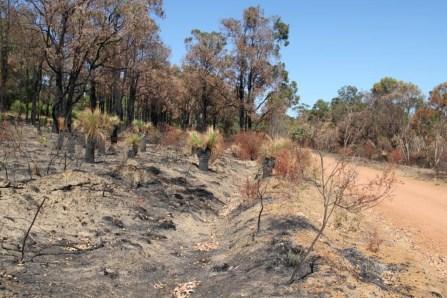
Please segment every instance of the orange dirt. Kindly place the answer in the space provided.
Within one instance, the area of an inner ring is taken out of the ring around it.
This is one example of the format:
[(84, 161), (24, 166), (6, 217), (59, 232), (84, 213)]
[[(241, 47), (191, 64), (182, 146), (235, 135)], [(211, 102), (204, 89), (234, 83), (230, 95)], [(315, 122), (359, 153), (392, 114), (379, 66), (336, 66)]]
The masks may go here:
[[(441, 255), (447, 256), (447, 185), (442, 182), (438, 182), (433, 179), (427, 181), (410, 177), (406, 177), (406, 169), (400, 169), (395, 171), (397, 182), (394, 188), (392, 198), (384, 201), (374, 208), (374, 211), (380, 214), (397, 228), (403, 230), (417, 246), (424, 248), (433, 253), (437, 253)], [(356, 165), (361, 180), (369, 180), (380, 174), (380, 170), (368, 166), (360, 165)], [(333, 163), (333, 158), (327, 157), (330, 165)]]

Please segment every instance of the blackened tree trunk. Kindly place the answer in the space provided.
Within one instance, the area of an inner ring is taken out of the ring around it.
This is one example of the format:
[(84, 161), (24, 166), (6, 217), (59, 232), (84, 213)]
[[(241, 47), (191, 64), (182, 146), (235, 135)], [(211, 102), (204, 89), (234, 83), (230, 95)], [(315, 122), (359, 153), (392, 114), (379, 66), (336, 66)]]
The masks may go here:
[[(112, 88), (112, 98), (114, 114), (116, 114), (122, 121), (123, 119), (123, 112), (122, 101), (122, 97), (119, 90), (118, 86), (119, 82), (120, 81), (116, 80)], [(118, 74), (118, 80), (119, 78), (119, 72)]]
[(188, 128), (189, 127), (190, 119), (190, 113), (187, 111), (182, 111), (180, 119), (181, 119), (181, 128), (184, 129)]
[(29, 118), (29, 109), (30, 111), (29, 106), (29, 102), (26, 101), (25, 104), (25, 121), (28, 122)]
[(50, 115), (50, 104), (49, 102), (46, 104), (45, 115), (47, 117), (51, 116)]
[(241, 73), (239, 77), (239, 83), (237, 93), (238, 91), (239, 103), (239, 123), (240, 129), (241, 131), (245, 129), (245, 105), (244, 98), (245, 100), (244, 91), (244, 85), (243, 74)]
[(105, 102), (104, 95), (103, 97), (100, 93), (99, 100), (99, 106), (101, 113), (105, 113)]
[(132, 144), (129, 149), (127, 154), (128, 158), (133, 158), (137, 156), (138, 152), (138, 144)]
[(273, 168), (274, 168), (276, 163), (276, 159), (273, 157), (265, 157), (263, 161), (262, 166), (263, 178), (271, 177), (273, 172)]
[(159, 120), (160, 120), (159, 113), (156, 103), (153, 101), (151, 101), (151, 109), (150, 114), (151, 122), (155, 125), (153, 126), (158, 126)]
[(207, 90), (207, 86), (206, 81), (203, 85), (201, 99), (201, 115), (199, 115), (198, 124), (198, 130), (201, 131), (205, 131), (207, 127), (208, 123), (208, 109), (209, 103)]
[(37, 105), (42, 86), (42, 77), (43, 61), (42, 59), (38, 66), (36, 73), (34, 77), (31, 96), (32, 107), (31, 108), (31, 121), (32, 125), (35, 125), (36, 123), (38, 111), (37, 112), (38, 105)]
[(85, 161), (89, 163), (94, 163), (95, 161), (95, 140), (93, 139), (94, 138), (88, 137), (86, 142), (85, 151)]
[(130, 124), (134, 119), (135, 115), (135, 104), (137, 93), (138, 75), (135, 75), (137, 76), (131, 78), (131, 82), (129, 92), (129, 96), (127, 102), (127, 123)]
[(209, 160), (211, 156), (211, 152), (210, 150), (206, 148), (207, 149), (198, 149), (196, 152), (199, 162), (199, 169), (203, 171), (208, 171), (209, 169)]
[(118, 134), (119, 126), (115, 125), (117, 126), (114, 126), (111, 136), (111, 143), (113, 144), (117, 144), (118, 142)]
[(32, 97), (31, 95), (31, 103), (32, 101), (31, 110), (31, 124), (34, 125), (36, 124), (37, 116), (37, 107), (38, 95), (36, 93), (33, 93)]
[(7, 1), (4, 13), (4, 19), (0, 24), (0, 112), (5, 111), (8, 107), (8, 101), (6, 89), (6, 84), (8, 79), (9, 67), (9, 60), (8, 62), (10, 46), (9, 41), (9, 36), (10, 24), (11, 20), (10, 15), (11, 1), (7, 0)]
[(90, 107), (92, 111), (96, 109), (97, 105), (97, 99), (96, 84), (95, 80), (93, 78), (91, 79), (90, 80)]

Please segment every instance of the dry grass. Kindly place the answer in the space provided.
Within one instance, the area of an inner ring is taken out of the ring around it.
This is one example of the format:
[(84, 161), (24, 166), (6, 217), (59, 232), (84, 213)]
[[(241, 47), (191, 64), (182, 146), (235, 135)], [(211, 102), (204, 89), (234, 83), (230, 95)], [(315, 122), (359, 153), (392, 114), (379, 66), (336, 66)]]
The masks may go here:
[(5, 120), (0, 123), (0, 142), (7, 142), (11, 141), (13, 137), (12, 136), (11, 128), (9, 124), (6, 120)]
[(234, 140), (232, 148), (232, 152), (235, 157), (242, 160), (254, 160), (258, 159), (260, 151), (262, 144), (266, 141), (266, 137), (264, 133), (250, 132), (244, 132), (238, 134), (234, 136)]
[(371, 141), (367, 141), (362, 147), (362, 152), (361, 156), (365, 157), (369, 159), (371, 159), (373, 156), (377, 151), (377, 150), (373, 142)]
[(276, 162), (274, 170), (276, 175), (284, 178), (292, 182), (296, 183), (301, 182), (306, 171), (312, 167), (312, 158), (311, 154), (309, 150), (300, 148), (295, 146), (282, 149), (276, 154)]
[(187, 142), (187, 133), (180, 129), (175, 127), (170, 126), (166, 126), (163, 131), (161, 135), (161, 144), (165, 146), (170, 146), (176, 148), (180, 148), (184, 147)]
[(255, 200), (258, 192), (259, 184), (258, 182), (253, 180), (253, 181), (248, 178), (246, 178), (246, 180), (239, 188), (239, 192), (241, 196), (242, 197), (248, 200)]
[(162, 134), (158, 129), (154, 127), (154, 128), (148, 131), (146, 135), (147, 135), (149, 143), (154, 144), (160, 144), (162, 140)]
[(354, 152), (352, 148), (350, 147), (346, 147), (348, 148), (341, 148), (338, 150), (338, 154), (342, 155), (343, 156), (349, 157), (354, 155)]
[(393, 163), (399, 164), (403, 162), (404, 160), (401, 150), (397, 148), (396, 148), (389, 152), (387, 156), (388, 162)]
[(367, 250), (373, 253), (378, 253), (380, 250), (380, 248), (384, 241), (379, 235), (377, 229), (374, 229), (372, 233), (369, 236), (367, 246)]
[(296, 146), (291, 139), (287, 138), (279, 137), (281, 138), (272, 138), (268, 137), (266, 141), (262, 144), (259, 155), (260, 158), (261, 156), (261, 160), (267, 157), (277, 157), (279, 153), (283, 150), (291, 150), (295, 148)]

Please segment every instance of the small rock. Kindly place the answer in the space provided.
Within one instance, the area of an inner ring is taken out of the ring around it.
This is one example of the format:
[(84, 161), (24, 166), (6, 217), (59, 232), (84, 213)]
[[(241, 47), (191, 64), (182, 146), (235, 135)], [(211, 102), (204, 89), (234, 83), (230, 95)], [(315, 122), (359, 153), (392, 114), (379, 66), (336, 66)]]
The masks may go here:
[(104, 275), (104, 276), (108, 276), (112, 279), (116, 279), (118, 276), (118, 272), (115, 272), (110, 269), (106, 268), (105, 267), (103, 271)]
[(215, 272), (225, 272), (229, 270), (230, 266), (226, 263), (225, 263), (221, 265), (217, 265), (213, 266), (212, 271)]

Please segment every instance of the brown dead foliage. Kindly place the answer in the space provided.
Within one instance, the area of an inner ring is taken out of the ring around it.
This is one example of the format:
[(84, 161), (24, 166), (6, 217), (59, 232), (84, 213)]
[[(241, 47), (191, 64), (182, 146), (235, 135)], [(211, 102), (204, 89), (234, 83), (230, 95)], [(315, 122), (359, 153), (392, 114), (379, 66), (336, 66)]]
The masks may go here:
[(293, 147), (281, 149), (276, 156), (276, 161), (274, 170), (276, 175), (285, 178), (290, 181), (295, 182), (299, 182), (301, 181), (306, 170), (312, 166), (312, 158), (311, 154), (309, 150), (293, 146)]
[(262, 145), (266, 139), (265, 134), (256, 132), (243, 132), (234, 136), (234, 143), (232, 147), (232, 152), (235, 157), (242, 160), (254, 160), (258, 159), (260, 151)]
[(370, 235), (368, 241), (367, 246), (367, 250), (374, 253), (378, 253), (380, 250), (380, 248), (384, 241), (382, 238), (381, 239), (378, 232), (376, 228)]
[(248, 178), (247, 177), (245, 181), (239, 188), (239, 192), (241, 196), (242, 197), (248, 200), (252, 200), (256, 199), (259, 187), (259, 182), (255, 180), (252, 181), (252, 180)]
[(165, 125), (161, 131), (161, 144), (165, 146), (170, 146), (174, 148), (184, 148), (187, 142), (187, 133), (184, 131), (178, 128), (166, 125)]

